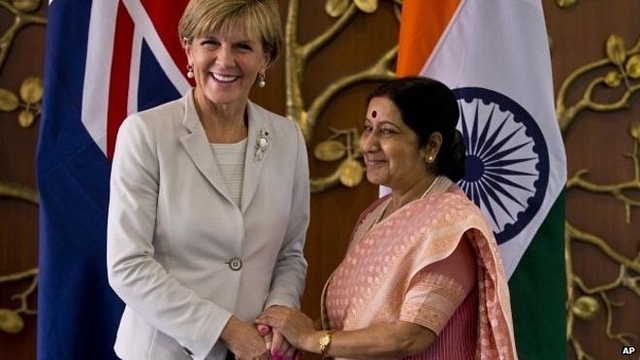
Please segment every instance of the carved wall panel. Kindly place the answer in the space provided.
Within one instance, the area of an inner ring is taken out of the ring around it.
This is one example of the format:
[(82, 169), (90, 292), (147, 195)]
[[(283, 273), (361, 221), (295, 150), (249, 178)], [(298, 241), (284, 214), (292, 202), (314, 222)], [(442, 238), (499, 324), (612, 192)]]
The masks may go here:
[(568, 159), (567, 208), (566, 233), (568, 358), (585, 359), (617, 358), (625, 345), (640, 346), (640, 283), (640, 240), (638, 236), (640, 220), (640, 168), (639, 157), (640, 133), (640, 25), (636, 20), (640, 14), (640, 3), (636, 1), (559, 1), (546, 1), (547, 20), (552, 47), (552, 59), (555, 81), (557, 114), (565, 141)]
[(42, 93), (42, 82), (44, 58), (44, 39), (46, 19), (46, 12), (40, 0), (25, 1), (0, 1), (0, 357), (10, 359), (35, 359), (36, 327), (36, 318), (35, 314), (36, 300), (38, 245), (38, 201), (35, 189), (35, 154)]

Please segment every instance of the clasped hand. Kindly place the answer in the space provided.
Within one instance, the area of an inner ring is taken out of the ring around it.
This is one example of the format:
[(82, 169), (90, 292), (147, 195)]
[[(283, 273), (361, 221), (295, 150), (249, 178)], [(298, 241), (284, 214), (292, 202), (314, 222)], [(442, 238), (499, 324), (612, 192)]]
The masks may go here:
[(310, 340), (316, 331), (312, 320), (300, 311), (289, 307), (281, 306), (272, 306), (263, 312), (256, 320), (259, 329), (266, 327), (272, 334), (272, 339), (270, 349), (271, 355), (277, 360), (287, 360), (294, 359), (300, 354), (300, 350), (304, 350), (311, 347)]
[(305, 348), (305, 343), (315, 331), (312, 321), (300, 311), (289, 307), (281, 306), (272, 306), (261, 314), (256, 320), (257, 328), (233, 316), (229, 321), (222, 334), (222, 339), (238, 360), (266, 360), (270, 359), (281, 360), (295, 360)]
[(281, 332), (266, 325), (258, 325), (258, 331), (264, 338), (266, 347), (269, 351), (271, 358), (275, 360), (296, 360), (300, 354), (299, 350), (292, 346), (290, 342), (285, 339)]

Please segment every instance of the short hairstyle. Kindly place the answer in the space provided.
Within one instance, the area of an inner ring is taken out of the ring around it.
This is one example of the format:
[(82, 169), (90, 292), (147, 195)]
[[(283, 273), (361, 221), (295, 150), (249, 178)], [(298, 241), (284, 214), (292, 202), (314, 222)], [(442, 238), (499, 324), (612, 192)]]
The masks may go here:
[(442, 143), (436, 159), (436, 172), (447, 176), (454, 181), (458, 181), (464, 177), (465, 156), (465, 149), (461, 134), (456, 128), (460, 113), (459, 106), (453, 92), (443, 83), (431, 78), (416, 76), (409, 76), (391, 80), (382, 84), (371, 93), (367, 99), (368, 103), (374, 97), (384, 97), (389, 99), (399, 111), (403, 122), (418, 135), (418, 146), (422, 147), (427, 144), (428, 140), (432, 133), (439, 132), (442, 137)]
[(205, 37), (215, 32), (225, 33), (236, 28), (243, 29), (247, 34), (256, 35), (260, 38), (269, 66), (277, 60), (281, 53), (284, 42), (280, 17), (276, 0), (190, 0), (183, 13), (178, 26), (178, 34), (181, 40), (185, 39), (190, 42), (197, 37)]

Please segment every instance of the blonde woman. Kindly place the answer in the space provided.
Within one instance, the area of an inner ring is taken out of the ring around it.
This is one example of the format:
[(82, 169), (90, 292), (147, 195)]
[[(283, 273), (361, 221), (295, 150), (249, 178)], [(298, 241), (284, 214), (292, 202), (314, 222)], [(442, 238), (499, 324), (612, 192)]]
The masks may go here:
[(119, 130), (113, 163), (108, 224), (107, 264), (110, 284), (126, 305), (117, 336), (115, 351), (121, 359), (268, 359), (268, 337), (258, 332), (253, 320), (268, 306), (279, 305), (297, 308), (303, 291), (307, 265), (303, 250), (309, 215), (309, 190), (306, 145), (296, 123), (266, 110), (248, 99), (252, 86), (265, 86), (267, 69), (279, 56), (283, 42), (276, 0), (193, 0), (188, 3), (177, 29), (188, 60), (187, 76), (195, 81), (195, 87), (175, 101), (129, 116)]

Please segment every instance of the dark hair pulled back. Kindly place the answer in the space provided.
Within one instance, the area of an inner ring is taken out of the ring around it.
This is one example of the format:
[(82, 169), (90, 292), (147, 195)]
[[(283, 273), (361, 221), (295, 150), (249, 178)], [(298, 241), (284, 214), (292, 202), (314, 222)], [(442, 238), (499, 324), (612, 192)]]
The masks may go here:
[(453, 181), (458, 181), (464, 177), (465, 155), (465, 148), (461, 134), (456, 128), (459, 117), (459, 107), (454, 94), (446, 85), (432, 78), (411, 76), (394, 79), (384, 83), (372, 92), (367, 99), (368, 103), (374, 97), (385, 97), (392, 101), (400, 112), (403, 122), (417, 134), (419, 147), (426, 145), (432, 133), (439, 132), (442, 137), (442, 143), (435, 160), (437, 175), (445, 175)]

